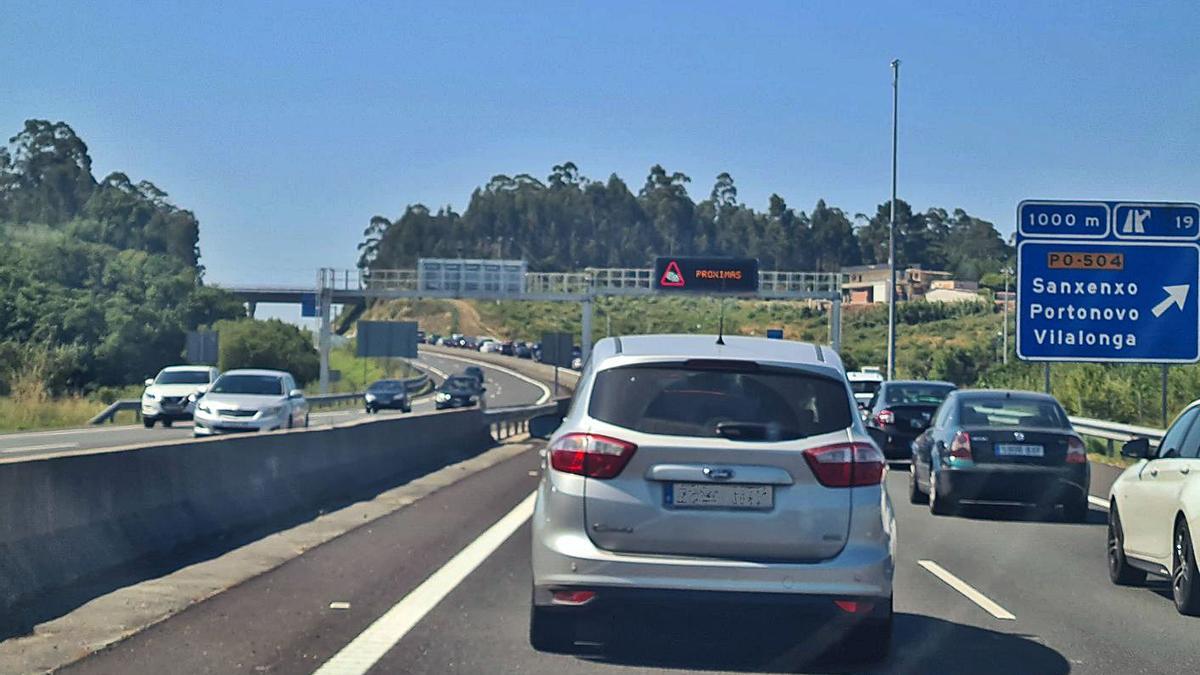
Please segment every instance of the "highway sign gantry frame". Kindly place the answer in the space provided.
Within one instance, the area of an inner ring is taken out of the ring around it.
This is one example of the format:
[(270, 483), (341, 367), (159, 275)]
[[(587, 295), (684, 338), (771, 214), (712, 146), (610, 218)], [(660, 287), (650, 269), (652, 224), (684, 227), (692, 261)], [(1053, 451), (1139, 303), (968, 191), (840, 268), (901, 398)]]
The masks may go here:
[[(1200, 360), (1200, 208), (1195, 204), (1133, 201), (1089, 201), (1029, 200), (1018, 205), (1017, 356), (1025, 361), (1055, 362), (1192, 363)], [(1096, 223), (1101, 213), (1108, 219)]]

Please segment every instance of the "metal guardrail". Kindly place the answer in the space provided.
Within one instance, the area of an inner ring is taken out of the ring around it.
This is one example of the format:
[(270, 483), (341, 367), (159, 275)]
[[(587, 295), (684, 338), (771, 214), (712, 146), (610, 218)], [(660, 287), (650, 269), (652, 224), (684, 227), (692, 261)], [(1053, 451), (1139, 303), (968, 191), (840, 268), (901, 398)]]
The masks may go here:
[(1148, 438), (1154, 447), (1160, 442), (1165, 431), (1157, 428), (1123, 424), (1097, 419), (1073, 416), (1069, 418), (1072, 425), (1077, 432), (1083, 436), (1101, 439), (1105, 441), (1108, 455), (1114, 457), (1117, 452), (1116, 443), (1123, 443), (1136, 438)]
[(493, 438), (497, 440), (502, 440), (528, 431), (528, 424), (529, 420), (540, 415), (556, 412), (560, 410), (561, 402), (568, 399), (537, 405), (519, 406), (486, 410), (483, 414)]
[[(88, 422), (92, 425), (96, 425), (114, 421), (116, 413), (127, 410), (134, 411), (136, 416), (140, 420), (141, 399), (122, 399), (114, 402)], [(311, 407), (320, 408), (359, 399), (363, 396), (363, 392), (343, 393), (305, 396)], [(419, 392), (429, 384), (430, 379), (428, 373), (412, 378), (408, 378), (405, 382), (409, 392)]]

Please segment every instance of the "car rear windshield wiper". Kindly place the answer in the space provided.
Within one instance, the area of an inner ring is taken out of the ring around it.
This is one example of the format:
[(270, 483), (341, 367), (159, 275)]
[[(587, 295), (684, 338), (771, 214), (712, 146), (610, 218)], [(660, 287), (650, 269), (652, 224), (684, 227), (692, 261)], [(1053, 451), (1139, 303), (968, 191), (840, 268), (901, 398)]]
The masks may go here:
[(803, 436), (798, 430), (784, 427), (776, 423), (763, 423), (727, 421), (716, 424), (715, 432), (719, 436), (733, 440), (748, 441), (775, 441), (796, 439)]

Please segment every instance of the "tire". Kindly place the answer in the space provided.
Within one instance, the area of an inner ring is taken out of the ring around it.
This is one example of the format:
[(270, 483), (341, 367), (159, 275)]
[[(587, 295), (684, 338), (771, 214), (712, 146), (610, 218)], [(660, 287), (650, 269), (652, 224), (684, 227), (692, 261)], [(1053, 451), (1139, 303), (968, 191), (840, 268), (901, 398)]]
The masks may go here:
[(1197, 566), (1195, 551), (1189, 529), (1185, 521), (1180, 519), (1175, 526), (1172, 555), (1173, 561), (1171, 581), (1173, 598), (1177, 609), (1180, 614), (1192, 616), (1200, 615), (1200, 571)]
[(1123, 531), (1115, 504), (1110, 509), (1108, 521), (1108, 547), (1107, 558), (1110, 580), (1117, 585), (1130, 586), (1144, 584), (1146, 577), (1146, 572), (1130, 565), (1124, 554), (1123, 545)]
[(152, 418), (143, 417), (143, 422), (144, 428), (149, 429), (153, 429), (156, 419)]
[(1064, 519), (1068, 522), (1075, 523), (1083, 523), (1087, 521), (1089, 513), (1089, 503), (1086, 495), (1074, 498), (1064, 502), (1062, 506)]
[(575, 639), (575, 622), (573, 618), (562, 613), (553, 613), (544, 608), (531, 605), (529, 635), (530, 644), (536, 651), (552, 653), (568, 653), (573, 650)]
[(410, 413), (413, 411), (412, 410), (411, 406), (405, 406), (402, 410), (403, 413)]
[(869, 663), (883, 660), (889, 653), (893, 630), (893, 616), (892, 601), (889, 597), (886, 617), (868, 619), (854, 627), (846, 634), (841, 643), (840, 656), (845, 660), (857, 663)]
[(163, 427), (167, 428), (171, 428), (173, 426), (173, 422), (174, 421), (169, 418), (163, 418), (162, 423)]
[(948, 496), (940, 495), (937, 486), (937, 477), (931, 472), (928, 502), (931, 513), (935, 515), (953, 515), (957, 509), (957, 504)]
[(928, 495), (921, 491), (917, 479), (915, 461), (910, 465), (909, 490), (909, 495), (910, 503), (915, 504), (925, 504), (928, 500)]

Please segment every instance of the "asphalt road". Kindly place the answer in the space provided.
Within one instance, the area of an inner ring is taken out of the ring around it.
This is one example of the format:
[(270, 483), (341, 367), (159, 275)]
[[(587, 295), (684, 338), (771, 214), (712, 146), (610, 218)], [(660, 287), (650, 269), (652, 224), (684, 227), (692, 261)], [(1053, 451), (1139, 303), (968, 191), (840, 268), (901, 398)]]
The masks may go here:
[[(152, 429), (146, 429), (140, 425), (101, 425), (74, 429), (0, 434), (0, 459), (18, 458), (161, 441), (165, 439), (183, 439), (191, 436), (191, 422), (181, 422), (168, 429), (158, 425)], [(543, 390), (529, 382), (482, 362), (485, 369), (487, 407), (501, 407), (535, 402), (542, 396)], [(446, 375), (459, 373), (467, 365), (459, 356), (450, 357), (423, 352), (418, 361), (432, 372), (438, 381)], [(310, 425), (335, 424), (362, 418), (365, 414), (360, 407), (331, 410), (315, 409), (310, 415)], [(434, 405), (430, 396), (414, 402), (413, 413), (432, 410)], [(379, 414), (403, 414), (396, 411), (383, 411)]]
[[(905, 500), (905, 474), (893, 470), (887, 484), (895, 500), (900, 536), (895, 595), (896, 630), (892, 656), (865, 672), (912, 673), (1182, 673), (1196, 670), (1194, 639), (1200, 620), (1177, 615), (1162, 582), (1146, 588), (1113, 588), (1106, 577), (1104, 513), (1094, 508), (1086, 525), (1040, 520), (1019, 510), (978, 510), (959, 517), (937, 517)], [(321, 666), (400, 602), (443, 577), (443, 566), (529, 495), (536, 483), (537, 456), (532, 450), (439, 491), (399, 511), (312, 550), (269, 573), (232, 588), (67, 669), (71, 673), (309, 673)], [(371, 673), (809, 672), (858, 672), (852, 663), (814, 653), (826, 635), (821, 626), (774, 615), (726, 617), (669, 611), (620, 619), (604, 629), (617, 636), (609, 648), (580, 656), (544, 655), (529, 648), (526, 635), (530, 580), (528, 521), (523, 521), (476, 569), (441, 589), (447, 594), (426, 613), (390, 618), (379, 623), (420, 619), (373, 667)], [(966, 585), (962, 592), (942, 578), (948, 573)]]

